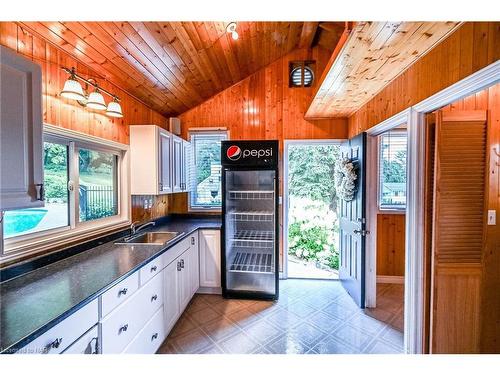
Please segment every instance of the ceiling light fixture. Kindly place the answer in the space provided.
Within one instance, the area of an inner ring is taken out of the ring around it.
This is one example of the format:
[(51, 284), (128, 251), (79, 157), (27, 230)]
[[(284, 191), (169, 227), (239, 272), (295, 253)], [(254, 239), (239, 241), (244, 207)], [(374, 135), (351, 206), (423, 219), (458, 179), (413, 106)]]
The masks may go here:
[(111, 117), (122, 118), (123, 116), (122, 110), (117, 98), (115, 96), (112, 102), (109, 102), (106, 112), (107, 115)]
[(231, 22), (227, 25), (226, 29), (227, 33), (231, 33), (232, 38), (233, 40), (237, 40), (239, 37), (239, 35), (236, 30), (237, 25), (236, 22)]
[(83, 91), (81, 84), (77, 81), (75, 69), (73, 68), (69, 71), (70, 77), (66, 81), (64, 85), (63, 89), (60, 94), (64, 97), (69, 99), (86, 101), (86, 97)]
[[(76, 100), (82, 106), (98, 110), (106, 110), (106, 114), (111, 117), (120, 118), (124, 116), (119, 101), (120, 101), (119, 97), (99, 86), (93, 78), (85, 78), (77, 74), (74, 67), (70, 69), (63, 67), (61, 68), (70, 75), (70, 76), (66, 82), (60, 96), (70, 99)], [(84, 89), (78, 80), (82, 81), (86, 83), (86, 89), (87, 91), (89, 86), (94, 87), (94, 91), (87, 96)], [(114, 99), (107, 105), (102, 94), (103, 93)]]

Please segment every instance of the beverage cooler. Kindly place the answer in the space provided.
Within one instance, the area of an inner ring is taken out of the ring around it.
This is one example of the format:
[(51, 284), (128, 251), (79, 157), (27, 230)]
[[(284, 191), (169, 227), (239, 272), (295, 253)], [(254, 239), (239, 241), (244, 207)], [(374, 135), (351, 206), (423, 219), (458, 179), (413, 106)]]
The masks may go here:
[(277, 299), (279, 278), (278, 262), (279, 256), (278, 187), (278, 141), (222, 141), (221, 155), (222, 171), (222, 211), (223, 215), (222, 234), (222, 291), (225, 298)]

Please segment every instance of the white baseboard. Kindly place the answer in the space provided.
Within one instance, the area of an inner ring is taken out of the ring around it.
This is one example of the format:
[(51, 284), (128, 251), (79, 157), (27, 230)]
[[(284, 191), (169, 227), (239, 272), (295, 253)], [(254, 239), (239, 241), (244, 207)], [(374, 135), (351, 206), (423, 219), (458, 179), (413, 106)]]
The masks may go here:
[(404, 284), (404, 276), (395, 276), (381, 275), (377, 275), (377, 283), (387, 283), (400, 284)]
[(199, 294), (222, 294), (222, 291), (220, 287), (219, 288), (215, 287), (200, 287), (197, 291), (196, 293)]

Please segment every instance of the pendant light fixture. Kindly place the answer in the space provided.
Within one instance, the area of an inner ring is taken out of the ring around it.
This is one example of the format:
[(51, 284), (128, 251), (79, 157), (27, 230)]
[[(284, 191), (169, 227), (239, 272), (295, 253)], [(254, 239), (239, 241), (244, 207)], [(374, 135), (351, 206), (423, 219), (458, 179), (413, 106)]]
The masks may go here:
[(114, 101), (109, 102), (106, 112), (107, 116), (118, 118), (122, 118), (123, 116), (122, 110), (117, 98), (115, 96), (113, 100)]
[[(99, 86), (94, 78), (85, 78), (77, 74), (74, 67), (70, 69), (63, 67), (61, 68), (70, 75), (68, 79), (65, 83), (64, 87), (60, 94), (63, 97), (75, 100), (82, 106), (97, 110), (105, 110), (106, 115), (117, 118), (122, 118), (123, 114), (120, 103), (119, 97)], [(103, 96), (103, 93), (113, 98), (113, 99), (107, 106)], [(87, 95), (85, 94), (89, 87), (94, 87), (94, 91)], [(86, 86), (85, 91), (79, 81), (85, 82)]]
[(99, 89), (96, 85), (95, 90), (95, 91), (89, 94), (87, 101), (86, 106), (92, 109), (99, 110), (106, 110), (107, 108), (103, 97), (99, 90)]
[(239, 37), (239, 35), (236, 30), (236, 26), (237, 26), (236, 22), (231, 22), (227, 25), (226, 29), (227, 33), (230, 33), (232, 37), (233, 40), (237, 40)]
[(66, 81), (64, 85), (63, 89), (60, 94), (64, 97), (70, 99), (77, 100), (86, 101), (86, 97), (83, 91), (81, 84), (77, 81), (75, 69), (73, 67), (70, 72), (70, 77)]

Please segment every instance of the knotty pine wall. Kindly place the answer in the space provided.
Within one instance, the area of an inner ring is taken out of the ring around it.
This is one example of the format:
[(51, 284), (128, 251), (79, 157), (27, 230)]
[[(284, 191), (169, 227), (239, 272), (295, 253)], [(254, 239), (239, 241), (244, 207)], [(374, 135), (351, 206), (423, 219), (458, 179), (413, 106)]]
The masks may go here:
[[(90, 67), (72, 57), (64, 51), (56, 47), (42, 38), (29, 32), (13, 22), (0, 22), (0, 44), (18, 52), (27, 58), (39, 64), (42, 69), (43, 91), (43, 119), (45, 123), (73, 130), (125, 144), (129, 144), (129, 125), (148, 124), (154, 124), (167, 129), (167, 118), (152, 109), (123, 90), (102, 78)], [(108, 117), (100, 112), (85, 109), (73, 101), (62, 98), (59, 94), (68, 76), (65, 72), (61, 70), (61, 65), (70, 68), (74, 66), (82, 76), (96, 78), (101, 86), (120, 97), (124, 117), (120, 119)], [(132, 201), (132, 219), (143, 221), (154, 219), (168, 214), (169, 204), (172, 200), (170, 196), (133, 196)], [(147, 210), (143, 209), (143, 201), (147, 198), (153, 199), (153, 207)]]
[(481, 298), (480, 316), (481, 324), (481, 333), (480, 348), (482, 353), (500, 353), (500, 299), (497, 292), (500, 288), (500, 153), (500, 83), (496, 85), (463, 99), (443, 108), (442, 111), (488, 110), (489, 119), (488, 140), (489, 158), (487, 186), (487, 201), (489, 210), (496, 210), (497, 216), (497, 224), (493, 226), (486, 226), (486, 235), (482, 263)]
[(390, 83), (366, 104), (349, 117), (349, 136), (351, 137), (374, 126), (384, 120), (415, 104), (492, 63), (500, 59), (500, 22), (466, 22), (452, 34), (426, 54)]
[(405, 266), (405, 214), (385, 213), (379, 213), (377, 216), (377, 276), (404, 276)]

